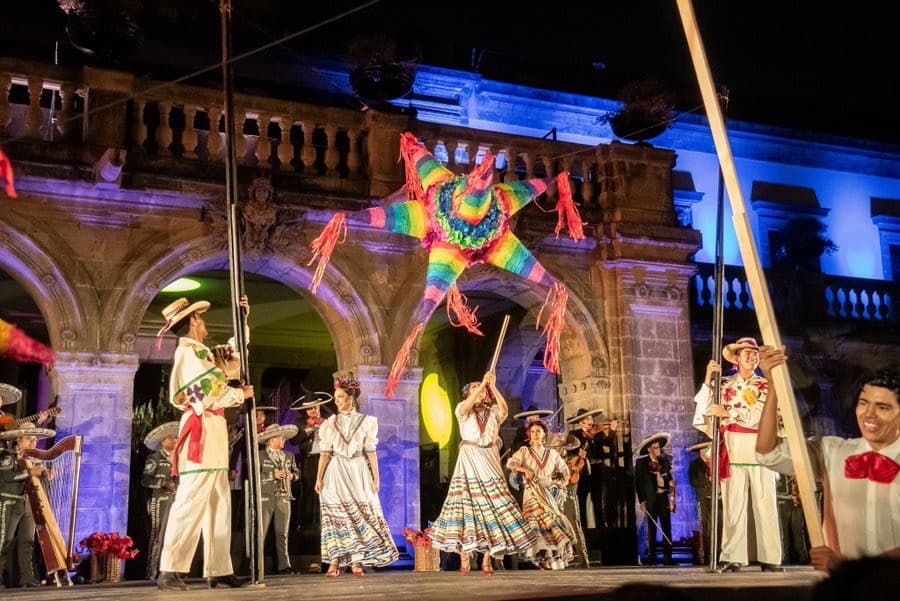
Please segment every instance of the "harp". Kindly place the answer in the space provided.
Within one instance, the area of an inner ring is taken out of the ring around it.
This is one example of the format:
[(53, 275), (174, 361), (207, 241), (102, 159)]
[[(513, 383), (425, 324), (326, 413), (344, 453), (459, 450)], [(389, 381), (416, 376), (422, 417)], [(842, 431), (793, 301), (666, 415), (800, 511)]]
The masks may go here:
[(70, 436), (60, 441), (49, 449), (21, 449), (21, 459), (25, 467), (43, 466), (46, 470), (41, 476), (30, 476), (26, 482), (25, 491), (32, 509), (39, 543), (48, 575), (52, 575), (58, 588), (64, 580), (68, 585), (73, 585), (67, 574), (75, 569), (74, 544), (77, 504), (83, 443), (83, 436)]

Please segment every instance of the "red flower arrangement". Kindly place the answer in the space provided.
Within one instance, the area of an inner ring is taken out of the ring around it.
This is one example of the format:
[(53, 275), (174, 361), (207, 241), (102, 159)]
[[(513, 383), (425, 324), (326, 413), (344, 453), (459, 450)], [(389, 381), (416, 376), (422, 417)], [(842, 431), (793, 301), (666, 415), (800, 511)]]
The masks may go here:
[(432, 548), (432, 541), (431, 536), (432, 528), (427, 528), (423, 531), (419, 531), (409, 528), (405, 528), (404, 533), (406, 541), (416, 546), (421, 546), (425, 548)]
[(109, 554), (123, 560), (132, 559), (138, 555), (140, 551), (134, 547), (133, 541), (130, 536), (120, 536), (118, 532), (106, 533), (96, 532), (79, 542), (79, 546), (80, 550), (86, 550), (95, 555)]

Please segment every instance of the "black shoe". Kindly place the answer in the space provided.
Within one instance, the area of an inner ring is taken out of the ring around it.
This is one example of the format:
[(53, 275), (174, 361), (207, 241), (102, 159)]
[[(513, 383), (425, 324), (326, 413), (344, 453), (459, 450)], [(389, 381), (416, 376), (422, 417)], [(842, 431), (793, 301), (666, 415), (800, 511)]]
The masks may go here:
[(158, 589), (162, 591), (173, 590), (180, 590), (184, 591), (189, 589), (186, 584), (177, 573), (169, 572), (160, 572), (157, 582)]
[(294, 575), (295, 573), (293, 569), (289, 567), (285, 568), (278, 571), (277, 572), (278, 575)]
[(250, 580), (247, 578), (237, 577), (233, 575), (230, 575), (212, 578), (208, 578), (207, 581), (208, 588), (216, 588), (220, 583), (229, 587), (238, 588), (248, 585)]
[(668, 558), (663, 561), (663, 565), (668, 566), (673, 566), (677, 565), (675, 561), (671, 558)]
[(25, 588), (36, 588), (42, 586), (42, 582), (35, 580), (29, 580), (31, 581), (26, 581), (22, 583), (22, 587)]
[(783, 567), (779, 565), (775, 564), (764, 563), (760, 563), (760, 567), (762, 572), (772, 572), (779, 573), (785, 571)]
[(717, 571), (718, 573), (737, 572), (741, 572), (741, 564), (734, 562), (727, 562), (720, 565)]

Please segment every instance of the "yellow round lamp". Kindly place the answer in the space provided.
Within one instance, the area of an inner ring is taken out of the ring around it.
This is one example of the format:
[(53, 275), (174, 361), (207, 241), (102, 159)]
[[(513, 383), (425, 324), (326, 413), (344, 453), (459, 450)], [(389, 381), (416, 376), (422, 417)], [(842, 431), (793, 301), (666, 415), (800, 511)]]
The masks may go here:
[(420, 398), (421, 410), (426, 430), (433, 441), (438, 443), (440, 448), (444, 448), (449, 442), (451, 435), (453, 414), (451, 410), (450, 402), (447, 392), (440, 386), (438, 374), (429, 374), (425, 378), (421, 387)]

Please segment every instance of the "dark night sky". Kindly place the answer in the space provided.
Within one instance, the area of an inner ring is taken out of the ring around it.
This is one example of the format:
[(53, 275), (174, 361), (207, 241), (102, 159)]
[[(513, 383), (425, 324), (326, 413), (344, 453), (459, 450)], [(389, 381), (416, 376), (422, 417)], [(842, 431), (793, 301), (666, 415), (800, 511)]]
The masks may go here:
[[(530, 3), (463, 1), (428, 4), (409, 0), (383, 0), (359, 13), (266, 53), (253, 60), (284, 60), (306, 51), (326, 49), (342, 53), (355, 33), (385, 32), (394, 35), (408, 53), (422, 63), (478, 72), (486, 78), (598, 96), (615, 98), (625, 82), (649, 76), (666, 83), (681, 110), (699, 105), (699, 94), (674, 0), (607, 0)], [(725, 0), (693, 0), (714, 77), (730, 89), (729, 117), (765, 124), (900, 143), (900, 132), (894, 112), (900, 103), (896, 21), (888, 18), (883, 7), (867, 9), (868, 3), (841, 3), (835, 8), (822, 3), (781, 1), (732, 2)], [(143, 0), (144, 49), (134, 60), (121, 58), (116, 66), (137, 72), (150, 71), (151, 52), (173, 47), (172, 42), (192, 46), (177, 60), (189, 60), (191, 69), (218, 61), (217, 3), (210, 0)], [(292, 0), (235, 0), (235, 53), (245, 51), (361, 4), (363, 0), (331, 0), (317, 4)], [(32, 51), (48, 61), (54, 39), (61, 40), (63, 62), (92, 62), (66, 44), (63, 15), (53, 0), (31, 0), (25, 4), (0, 2), (0, 53)], [(151, 18), (166, 6), (178, 6), (181, 13), (174, 22)], [(32, 16), (35, 25), (15, 24), (12, 10)], [(172, 69), (172, 77), (190, 69)], [(239, 80), (243, 71), (239, 64), (235, 69)]]

